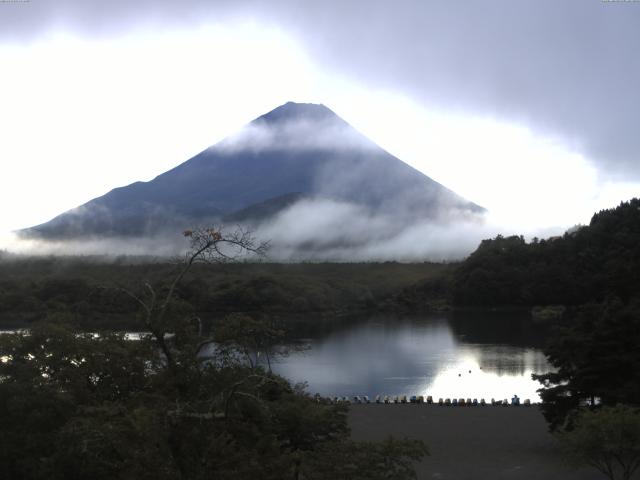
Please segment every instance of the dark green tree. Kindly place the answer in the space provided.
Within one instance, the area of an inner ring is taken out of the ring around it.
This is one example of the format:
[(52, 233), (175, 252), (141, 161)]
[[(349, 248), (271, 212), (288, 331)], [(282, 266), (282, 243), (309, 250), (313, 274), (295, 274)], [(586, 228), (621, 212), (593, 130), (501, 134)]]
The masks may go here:
[(493, 239), (483, 240), (477, 249), (456, 269), (452, 290), (454, 304), (483, 306), (512, 305), (529, 306), (558, 304), (575, 306), (593, 302), (602, 302), (608, 296), (617, 296), (627, 304), (640, 292), (640, 199), (634, 198), (628, 202), (624, 202), (614, 209), (604, 210), (594, 214), (588, 226), (570, 229), (564, 235), (526, 243), (522, 236), (504, 237), (500, 235)]
[(637, 347), (640, 343), (640, 309), (637, 304), (624, 305), (620, 299), (610, 299), (603, 305), (593, 305), (582, 308), (576, 318), (567, 326), (557, 329), (545, 351), (549, 361), (556, 371), (545, 374), (532, 376), (544, 385), (540, 392), (543, 401), (542, 410), (552, 429), (570, 424), (572, 412), (582, 405), (589, 404), (615, 405), (621, 403), (640, 405), (640, 351)]
[(575, 465), (588, 465), (600, 471), (611, 480), (630, 480), (635, 472), (640, 466), (640, 413), (635, 409), (621, 405), (613, 407), (603, 407), (592, 411), (584, 410), (577, 415), (573, 429), (559, 432), (557, 436), (565, 453)]

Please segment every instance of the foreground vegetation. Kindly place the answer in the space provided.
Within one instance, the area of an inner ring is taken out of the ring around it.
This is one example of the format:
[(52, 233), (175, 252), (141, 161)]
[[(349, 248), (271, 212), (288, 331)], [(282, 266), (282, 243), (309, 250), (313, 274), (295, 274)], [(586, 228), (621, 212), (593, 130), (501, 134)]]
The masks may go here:
[(630, 480), (640, 467), (640, 411), (624, 405), (618, 405), (614, 407), (604, 406), (594, 410), (582, 410), (576, 415), (574, 428), (566, 429), (558, 434), (563, 449), (568, 458), (577, 465), (588, 465), (594, 468), (611, 480)]
[(120, 292), (140, 307), (139, 328), (150, 333), (134, 341), (112, 331), (91, 333), (60, 323), (37, 323), (26, 331), (0, 336), (0, 477), (14, 480), (65, 479), (275, 479), (396, 479), (415, 478), (413, 463), (428, 453), (422, 441), (388, 439), (380, 444), (350, 441), (344, 408), (310, 396), (301, 385), (293, 385), (249, 360), (259, 350), (266, 353), (279, 338), (279, 331), (262, 322), (237, 314), (217, 323), (213, 331), (206, 331), (198, 318), (184, 313), (177, 291), (196, 261), (227, 259), (222, 248), (226, 243), (241, 250), (260, 253), (261, 247), (244, 234), (225, 236), (214, 229), (187, 232), (192, 248), (172, 276), (157, 284), (147, 282), (138, 288), (119, 287)]
[(120, 334), (104, 332), (97, 336), (81, 333), (62, 325), (42, 325), (32, 329), (29, 334), (3, 335), (0, 339), (0, 350), (4, 356), (0, 371), (0, 477), (13, 480), (32, 479), (252, 479), (412, 479), (413, 463), (427, 452), (422, 442), (390, 439), (378, 444), (351, 442), (346, 422), (346, 408), (315, 400), (299, 386), (292, 386), (282, 378), (228, 356), (208, 357), (206, 362), (195, 354), (200, 338), (184, 331), (171, 342), (172, 365), (158, 353), (157, 341), (152, 337), (130, 342)]

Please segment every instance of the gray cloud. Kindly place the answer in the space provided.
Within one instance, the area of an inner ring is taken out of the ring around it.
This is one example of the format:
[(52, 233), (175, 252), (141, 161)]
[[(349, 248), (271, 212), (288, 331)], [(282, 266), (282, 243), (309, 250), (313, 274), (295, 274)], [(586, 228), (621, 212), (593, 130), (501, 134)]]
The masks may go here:
[(355, 76), (366, 83), (399, 90), (426, 104), (504, 117), (525, 123), (547, 134), (561, 136), (593, 160), (603, 175), (640, 177), (640, 135), (636, 134), (640, 121), (640, 54), (640, 3), (630, 3), (572, 0), (560, 2), (549, 0), (523, 2), (478, 0), (461, 2), (350, 2), (347, 12), (340, 8), (316, 8), (316, 12), (291, 14), (291, 26), (300, 25), (300, 34), (318, 58), (331, 67)]
[(408, 221), (397, 213), (371, 210), (361, 205), (329, 199), (301, 200), (273, 218), (255, 227), (255, 234), (261, 238), (269, 238), (270, 244), (269, 258), (281, 261), (297, 261), (306, 260), (347, 262), (358, 261), (425, 261), (459, 260), (465, 257), (476, 248), (482, 239), (494, 236), (498, 233), (497, 228), (488, 224), (480, 217), (448, 210), (446, 218)]
[[(314, 261), (356, 262), (365, 261), (436, 261), (461, 260), (474, 250), (483, 238), (490, 238), (500, 232), (499, 228), (486, 224), (480, 217), (462, 216), (435, 221), (427, 219), (408, 223), (400, 216), (391, 213), (377, 212), (356, 204), (327, 199), (300, 200), (269, 220), (247, 226), (258, 241), (269, 241), (268, 260), (285, 262)], [(165, 233), (139, 237), (91, 237), (75, 240), (47, 240), (10, 238), (8, 242), (0, 243), (0, 248), (7, 248), (10, 252), (37, 255), (143, 255), (163, 257), (171, 257), (182, 254), (187, 246), (181, 234)], [(229, 225), (224, 231), (235, 229), (235, 225)]]
[(591, 0), (558, 0), (512, 1), (503, 0), (435, 1), (403, 0), (393, 2), (374, 0), (307, 2), (284, 0), (267, 2), (247, 1), (164, 0), (112, 1), (33, 0), (27, 4), (0, 4), (0, 37), (8, 41), (27, 41), (54, 29), (72, 30), (91, 36), (115, 35), (136, 28), (160, 28), (245, 19), (276, 25), (298, 38), (314, 59), (329, 70), (346, 74), (368, 85), (399, 90), (424, 105), (492, 115), (524, 123), (546, 134), (559, 136), (593, 160), (603, 178), (640, 180), (640, 93), (640, 3)]
[(306, 151), (320, 149), (325, 149), (330, 146), (337, 151), (350, 150), (366, 151), (377, 147), (373, 143), (347, 124), (331, 116), (324, 119), (304, 120), (296, 119), (295, 121), (279, 122), (275, 124), (251, 123), (212, 147), (213, 149), (232, 153), (246, 151), (255, 153), (269, 150)]

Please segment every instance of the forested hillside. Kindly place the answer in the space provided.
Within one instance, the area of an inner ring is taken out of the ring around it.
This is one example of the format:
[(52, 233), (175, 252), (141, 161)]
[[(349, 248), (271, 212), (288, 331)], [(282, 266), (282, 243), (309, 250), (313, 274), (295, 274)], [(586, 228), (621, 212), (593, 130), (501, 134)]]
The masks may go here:
[(501, 305), (514, 305), (523, 306), (556, 304), (575, 305), (602, 301), (608, 296), (616, 296), (626, 303), (640, 292), (640, 199), (636, 198), (613, 209), (603, 210), (594, 214), (588, 226), (578, 227), (560, 237), (543, 240), (534, 239), (528, 244), (522, 236), (499, 237), (483, 241), (475, 252), (457, 268), (450, 288), (454, 305), (492, 306)]

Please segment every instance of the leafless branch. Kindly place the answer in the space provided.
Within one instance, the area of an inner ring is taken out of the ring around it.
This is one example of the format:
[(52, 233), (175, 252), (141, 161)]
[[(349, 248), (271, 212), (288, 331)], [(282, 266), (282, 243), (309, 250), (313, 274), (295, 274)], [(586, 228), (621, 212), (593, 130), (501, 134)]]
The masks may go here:
[[(195, 263), (215, 263), (222, 264), (235, 261), (244, 256), (264, 257), (268, 247), (268, 242), (257, 242), (249, 231), (238, 226), (235, 230), (226, 232), (221, 225), (210, 227), (198, 227), (192, 230), (187, 230), (183, 232), (184, 237), (188, 238), (189, 248), (182, 259), (166, 293), (159, 299), (155, 288), (148, 282), (144, 282), (144, 289), (148, 295), (138, 295), (123, 287), (117, 288), (136, 301), (142, 308), (144, 312), (144, 323), (158, 343), (167, 360), (167, 365), (172, 368), (175, 364), (175, 360), (165, 338), (166, 330), (164, 319), (175, 296), (175, 292), (177, 287)], [(212, 342), (204, 339), (197, 347), (195, 352), (196, 356), (205, 345)], [(198, 337), (202, 337), (202, 323), (198, 318)]]

